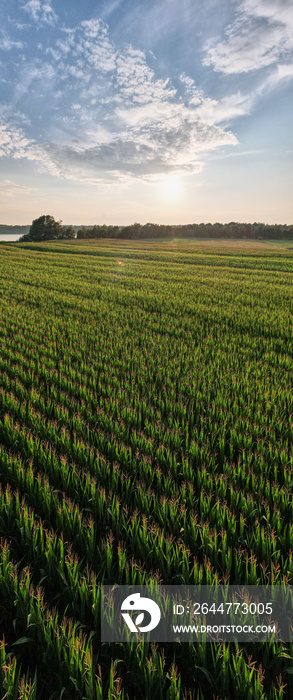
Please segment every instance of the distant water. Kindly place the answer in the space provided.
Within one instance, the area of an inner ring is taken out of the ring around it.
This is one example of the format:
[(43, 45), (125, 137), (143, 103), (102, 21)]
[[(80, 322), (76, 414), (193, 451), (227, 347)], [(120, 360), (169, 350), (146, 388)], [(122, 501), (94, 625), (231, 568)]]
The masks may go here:
[(6, 242), (14, 242), (19, 240), (23, 234), (0, 234), (0, 243), (1, 241)]
[(14, 242), (19, 240), (21, 236), (21, 234), (0, 234), (0, 243), (1, 241), (10, 242)]

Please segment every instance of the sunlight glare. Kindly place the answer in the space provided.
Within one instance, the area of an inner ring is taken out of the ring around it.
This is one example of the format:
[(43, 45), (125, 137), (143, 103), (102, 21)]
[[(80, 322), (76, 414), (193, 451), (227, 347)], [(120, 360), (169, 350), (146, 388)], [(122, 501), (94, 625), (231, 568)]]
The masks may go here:
[(179, 200), (182, 194), (182, 184), (181, 179), (177, 176), (171, 176), (167, 177), (159, 183), (160, 193), (164, 199), (170, 202)]

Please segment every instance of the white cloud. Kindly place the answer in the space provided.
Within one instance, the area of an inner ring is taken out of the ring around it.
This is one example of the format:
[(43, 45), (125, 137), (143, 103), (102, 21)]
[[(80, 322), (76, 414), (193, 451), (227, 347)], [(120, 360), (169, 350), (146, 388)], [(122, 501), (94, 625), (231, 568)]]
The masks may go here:
[(7, 180), (0, 180), (0, 196), (9, 197), (9, 196), (30, 194), (33, 191), (37, 191), (37, 189), (29, 186), (20, 185), (10, 180), (6, 179)]
[(77, 27), (73, 29), (63, 29), (64, 36), (56, 42), (55, 47), (51, 47), (46, 51), (54, 61), (56, 70), (64, 78), (71, 75), (82, 81), (88, 81), (93, 73), (101, 72), (107, 74), (115, 69), (115, 65), (116, 53), (115, 48), (109, 37), (108, 28), (104, 23), (99, 20), (92, 19), (88, 21), (84, 21)]
[(125, 131), (108, 141), (89, 145), (82, 143), (61, 144), (53, 143), (43, 146), (48, 162), (52, 164), (62, 177), (92, 181), (104, 178), (106, 174), (123, 178), (134, 177), (146, 179), (152, 179), (154, 175), (176, 172), (200, 172), (203, 163), (199, 160), (199, 154), (226, 145), (235, 145), (238, 141), (233, 134), (225, 131), (218, 127), (205, 124), (199, 120), (195, 123), (180, 124), (177, 129), (165, 127), (158, 132), (151, 128), (142, 132)]
[(220, 124), (227, 123), (239, 116), (246, 114), (250, 111), (252, 105), (253, 99), (252, 95), (249, 96), (238, 93), (226, 96), (218, 100), (206, 99), (199, 106), (197, 111), (200, 118), (210, 124)]
[(75, 49), (74, 55), (80, 54), (87, 63), (90, 66), (97, 70), (102, 70), (106, 72), (111, 71), (115, 68), (115, 60), (116, 54), (114, 46), (109, 37), (107, 25), (104, 24), (98, 20), (90, 20), (81, 23), (81, 29)]
[(206, 55), (203, 61), (204, 65), (213, 65), (215, 69), (226, 74), (245, 73), (267, 67), (282, 59), (286, 59), (293, 49), (293, 7), (292, 0), (243, 0), (238, 6), (238, 10), (234, 20), (226, 29), (222, 40), (212, 39), (205, 46)]
[(15, 158), (17, 153), (19, 154), (19, 157), (26, 157), (27, 152), (30, 142), (23, 134), (22, 130), (8, 125), (4, 124), (0, 126), (0, 157), (13, 155)]
[(218, 100), (209, 98), (205, 96), (203, 91), (198, 89), (195, 84), (193, 79), (183, 73), (179, 77), (185, 87), (186, 93), (190, 96), (189, 103), (190, 107), (197, 107), (196, 113), (198, 117), (209, 124), (222, 124), (227, 123), (239, 116), (249, 113), (252, 105), (253, 99), (252, 95), (247, 95), (243, 94), (239, 91), (230, 95), (225, 96)]
[[(49, 169), (55, 168), (61, 176), (88, 179), (105, 177), (106, 173), (124, 178), (131, 176), (148, 178), (161, 173), (178, 171), (197, 172), (199, 168), (199, 154), (226, 145), (235, 145), (237, 140), (234, 134), (217, 125), (221, 120), (215, 119), (216, 109), (209, 109), (209, 120), (197, 110), (208, 101), (190, 78), (182, 75), (182, 81), (188, 98), (184, 102), (168, 79), (162, 80), (148, 64), (146, 54), (130, 45), (119, 52), (110, 39), (107, 25), (98, 19), (81, 23), (77, 28), (63, 30), (64, 38), (48, 49), (47, 57), (51, 59), (52, 68), (46, 63), (46, 72), (54, 74), (54, 97), (64, 101), (51, 132), (54, 138), (43, 147)], [(40, 66), (35, 66), (35, 72), (40, 71)]]
[(5, 51), (9, 51), (13, 49), (21, 49), (25, 46), (22, 42), (16, 41), (13, 40), (8, 37), (2, 37), (0, 44), (0, 49), (4, 50)]
[(45, 24), (54, 25), (57, 21), (57, 16), (51, 5), (51, 0), (29, 0), (26, 4), (22, 6), (22, 9), (29, 14), (34, 21), (39, 24)]
[[(0, 133), (0, 155), (37, 160), (38, 168), (60, 177), (93, 182), (101, 179), (117, 177), (124, 180), (130, 177), (152, 179), (166, 173), (198, 172), (202, 169), (203, 154), (224, 146), (233, 146), (238, 143), (235, 135), (219, 124), (244, 110), (245, 100), (240, 94), (219, 102), (208, 100), (187, 75), (181, 74), (182, 91), (180, 95), (169, 80), (158, 77), (148, 64), (146, 54), (130, 45), (119, 51), (110, 39), (107, 25), (98, 19), (80, 23), (75, 29), (63, 29), (63, 38), (49, 48), (45, 58), (36, 59), (23, 67), (15, 94), (20, 97), (29, 90), (31, 100), (37, 99), (36, 107), (37, 113), (47, 115), (50, 103), (49, 137), (45, 144), (26, 139), (24, 132), (10, 122)], [(43, 96), (36, 81), (46, 84)]]
[[(40, 170), (62, 178), (93, 182), (109, 178), (129, 179), (133, 177), (151, 180), (156, 176), (169, 173), (198, 172), (202, 169), (202, 154), (225, 145), (235, 145), (238, 141), (233, 134), (213, 124), (205, 123), (195, 112), (191, 112), (183, 105), (158, 105), (155, 116), (151, 114), (151, 105), (133, 108), (119, 115), (125, 126), (118, 132), (112, 133), (101, 127), (84, 132), (82, 139), (73, 138), (66, 143), (56, 141), (44, 144), (38, 144), (26, 138), (22, 130), (10, 125), (0, 126), (0, 157), (10, 156), (15, 159), (23, 158), (36, 161)], [(79, 109), (74, 112), (79, 115)]]
[(243, 0), (244, 9), (250, 14), (260, 17), (266, 17), (274, 22), (293, 27), (293, 6), (291, 0)]
[(6, 157), (10, 157), (17, 160), (20, 159), (24, 159), (38, 162), (40, 169), (47, 170), (52, 174), (59, 176), (59, 171), (51, 160), (47, 157), (46, 152), (43, 147), (25, 136), (22, 129), (14, 126), (8, 122), (0, 124), (0, 158)]
[(117, 69), (116, 78), (119, 91), (124, 100), (137, 103), (146, 103), (156, 100), (165, 100), (176, 96), (176, 91), (168, 85), (168, 80), (165, 81), (156, 79), (153, 70), (147, 65), (145, 53), (130, 46), (121, 54), (117, 57)]
[(257, 90), (257, 95), (260, 95), (273, 89), (282, 82), (292, 80), (293, 78), (293, 63), (288, 64), (282, 63), (284, 64), (278, 64), (274, 70), (270, 72), (269, 76), (262, 81)]
[(287, 79), (291, 79), (293, 76), (293, 63), (289, 64), (286, 64), (278, 65), (277, 69), (278, 83), (279, 81), (280, 80)]

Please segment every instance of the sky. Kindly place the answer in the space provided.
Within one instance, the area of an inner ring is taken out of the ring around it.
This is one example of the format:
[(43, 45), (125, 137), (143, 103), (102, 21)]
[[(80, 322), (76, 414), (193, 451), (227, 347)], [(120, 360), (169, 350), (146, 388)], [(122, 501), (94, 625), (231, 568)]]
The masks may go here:
[(103, 224), (126, 225), (136, 221), (172, 224), (237, 221), (292, 224), (293, 38), (293, 0), (111, 0), (2, 0), (0, 12), (0, 223), (27, 224), (43, 214), (49, 214), (67, 224)]

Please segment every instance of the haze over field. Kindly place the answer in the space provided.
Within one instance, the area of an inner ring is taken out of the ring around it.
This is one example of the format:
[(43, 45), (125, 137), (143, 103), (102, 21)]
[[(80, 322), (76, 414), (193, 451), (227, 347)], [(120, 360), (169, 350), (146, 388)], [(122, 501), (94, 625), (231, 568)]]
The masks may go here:
[(127, 224), (133, 221), (167, 223), (230, 221), (292, 222), (292, 151), (293, 6), (291, 0), (207, 0), (204, 4), (198, 0), (84, 0), (82, 4), (76, 0), (2, 0), (0, 11), (1, 40), (0, 51), (2, 103), (0, 109), (0, 194), (1, 220), (8, 224), (23, 224), (49, 211), (58, 219), (86, 224), (98, 223)]

